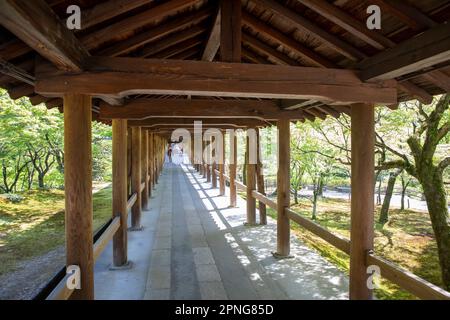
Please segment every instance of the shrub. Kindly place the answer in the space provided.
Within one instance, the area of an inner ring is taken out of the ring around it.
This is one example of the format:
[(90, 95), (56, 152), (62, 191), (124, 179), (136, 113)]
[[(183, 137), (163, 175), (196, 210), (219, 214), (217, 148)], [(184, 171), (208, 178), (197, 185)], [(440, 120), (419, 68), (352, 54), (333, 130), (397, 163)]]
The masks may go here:
[(24, 200), (24, 197), (20, 195), (16, 194), (7, 194), (6, 197), (7, 200), (12, 203), (19, 203)]

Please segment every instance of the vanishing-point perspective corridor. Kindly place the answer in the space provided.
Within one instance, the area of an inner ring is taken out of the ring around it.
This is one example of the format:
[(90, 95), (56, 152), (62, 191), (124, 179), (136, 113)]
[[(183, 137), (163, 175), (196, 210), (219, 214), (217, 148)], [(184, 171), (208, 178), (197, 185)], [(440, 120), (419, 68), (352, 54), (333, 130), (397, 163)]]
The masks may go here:
[(276, 241), (276, 222), (270, 217), (266, 226), (245, 226), (245, 201), (238, 197), (238, 207), (230, 209), (227, 196), (219, 196), (219, 189), (212, 189), (210, 184), (189, 166), (166, 163), (150, 202), (149, 210), (143, 212), (142, 218), (143, 232), (129, 232), (129, 259), (134, 263), (130, 270), (112, 271), (108, 269), (111, 263), (112, 250), (104, 250), (95, 266), (95, 293), (97, 299), (298, 299), (348, 299), (348, 280), (346, 276), (317, 253), (300, 242), (293, 236), (291, 240), (291, 252), (294, 258), (278, 260), (271, 255)]

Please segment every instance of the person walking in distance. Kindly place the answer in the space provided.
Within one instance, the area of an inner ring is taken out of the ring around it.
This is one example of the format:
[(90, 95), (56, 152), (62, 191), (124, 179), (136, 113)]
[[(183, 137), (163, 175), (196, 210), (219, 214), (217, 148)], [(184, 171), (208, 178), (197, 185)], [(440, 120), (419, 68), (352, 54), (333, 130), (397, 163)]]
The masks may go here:
[(172, 147), (170, 146), (169, 145), (168, 152), (169, 163), (172, 163)]

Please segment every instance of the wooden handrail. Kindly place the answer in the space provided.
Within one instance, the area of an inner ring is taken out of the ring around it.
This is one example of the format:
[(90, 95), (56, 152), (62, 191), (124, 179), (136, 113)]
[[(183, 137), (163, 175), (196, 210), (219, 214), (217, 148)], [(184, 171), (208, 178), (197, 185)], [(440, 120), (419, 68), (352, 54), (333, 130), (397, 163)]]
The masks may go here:
[(47, 297), (46, 300), (66, 300), (70, 297), (74, 290), (75, 289), (69, 289), (67, 286), (67, 281), (71, 275), (67, 274), (64, 277), (52, 291)]
[(120, 227), (120, 217), (116, 216), (118, 217), (115, 217), (107, 228), (96, 242), (95, 242), (93, 250), (94, 256), (94, 261), (96, 261), (99, 256), (109, 242)]
[(393, 283), (394, 283), (421, 299), (427, 299), (450, 300), (450, 293), (439, 287), (419, 277), (408, 271), (403, 269), (384, 259), (372, 253), (368, 253), (367, 258), (367, 265), (377, 265), (380, 269), (380, 275)]
[(247, 190), (247, 186), (240, 182), (236, 180), (235, 179), (236, 188), (242, 191), (246, 191)]
[(255, 190), (252, 191), (252, 196), (256, 199), (263, 203), (269, 207), (275, 210), (277, 210), (277, 203), (261, 193)]
[(285, 211), (289, 219), (294, 221), (309, 231), (318, 236), (332, 245), (346, 253), (350, 255), (350, 240), (340, 236), (332, 233), (325, 228), (310, 220), (305, 218), (288, 208), (286, 208)]
[[(450, 300), (450, 293), (441, 288), (386, 260), (371, 253), (367, 254), (367, 265), (376, 265), (380, 268), (381, 276), (411, 293), (421, 299), (429, 299)], [(301, 226), (350, 256), (350, 240), (346, 238), (331, 232), (313, 221), (302, 216), (290, 209), (286, 208), (286, 213), (289, 219), (297, 223)], [(252, 194), (253, 197), (275, 210), (277, 209), (277, 203), (266, 196), (253, 189)], [(247, 188), (242, 182), (235, 181), (237, 188), (245, 191)], [(229, 181), (230, 177), (224, 174), (225, 180)]]
[(140, 192), (143, 192), (145, 188), (145, 181), (141, 183), (140, 188)]
[(131, 209), (137, 200), (137, 194), (135, 193), (128, 199), (127, 206), (127, 212)]

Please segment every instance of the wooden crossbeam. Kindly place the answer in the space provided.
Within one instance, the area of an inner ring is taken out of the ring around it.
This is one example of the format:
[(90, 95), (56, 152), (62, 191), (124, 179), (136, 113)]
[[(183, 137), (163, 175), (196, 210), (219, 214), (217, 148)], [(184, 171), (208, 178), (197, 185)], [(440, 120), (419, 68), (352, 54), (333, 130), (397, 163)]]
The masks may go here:
[(293, 99), (310, 99), (336, 101), (345, 103), (358, 102), (397, 103), (396, 81), (381, 81), (370, 83), (361, 81), (356, 73), (351, 70), (265, 65), (226, 63), (216, 63), (196, 61), (184, 61), (149, 59), (93, 57), (88, 60), (88, 66), (85, 72), (74, 74), (59, 74), (54, 72), (38, 72), (35, 91), (40, 94), (59, 96), (65, 92), (75, 92), (93, 95), (109, 95), (121, 97), (131, 94), (157, 94), (242, 97), (253, 98)]
[(220, 119), (204, 118), (150, 118), (143, 120), (129, 120), (129, 126), (138, 126), (151, 128), (155, 126), (176, 126), (180, 127), (187, 126), (192, 126), (196, 122), (200, 121), (203, 126), (217, 126), (224, 125), (240, 127), (264, 127), (268, 125), (273, 124), (271, 122), (248, 118), (244, 119), (240, 118), (224, 118)]
[(227, 119), (234, 118), (250, 118), (264, 120), (275, 120), (280, 118), (297, 119), (303, 119), (303, 111), (284, 111), (280, 109), (274, 101), (266, 100), (224, 100), (202, 99), (136, 99), (128, 102), (125, 107), (114, 107), (102, 102), (100, 112), (100, 118), (105, 119), (121, 119), (140, 120), (165, 117), (170, 118), (193, 118), (193, 120), (200, 118), (205, 118)]
[(361, 75), (361, 79), (365, 80), (374, 79), (390, 79), (402, 76), (444, 62), (450, 61), (450, 23), (444, 23), (440, 25), (428, 30), (413, 38), (409, 39), (390, 49), (384, 51), (374, 56), (363, 61), (359, 66), (362, 70)]

